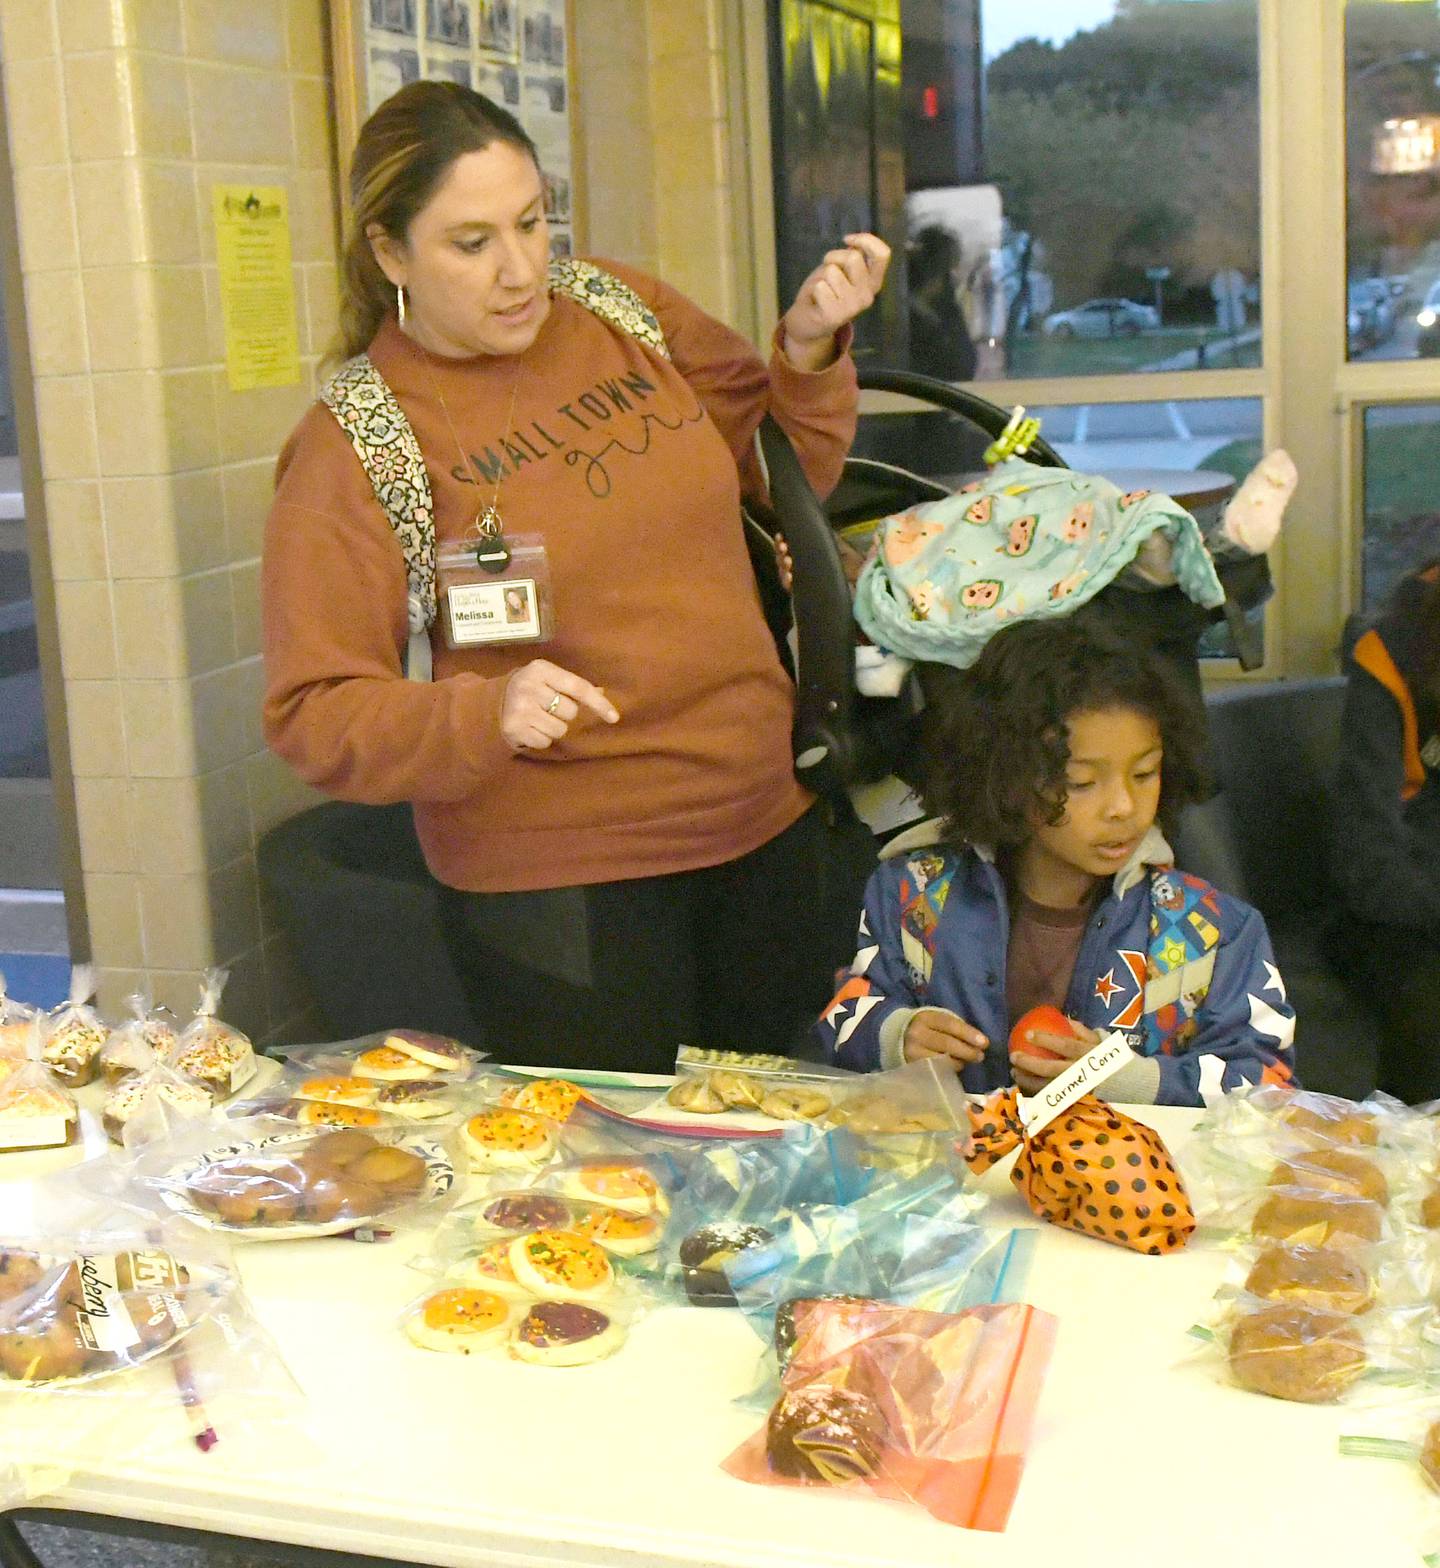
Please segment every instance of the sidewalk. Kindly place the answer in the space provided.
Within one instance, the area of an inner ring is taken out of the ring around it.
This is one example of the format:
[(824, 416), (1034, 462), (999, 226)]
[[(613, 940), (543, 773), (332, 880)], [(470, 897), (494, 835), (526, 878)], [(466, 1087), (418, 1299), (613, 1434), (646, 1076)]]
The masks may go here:
[(1219, 338), (1163, 359), (1135, 367), (1137, 372), (1173, 371), (1200, 368), (1226, 368), (1222, 357), (1233, 350), (1259, 342), (1262, 334), (1260, 326), (1226, 338)]

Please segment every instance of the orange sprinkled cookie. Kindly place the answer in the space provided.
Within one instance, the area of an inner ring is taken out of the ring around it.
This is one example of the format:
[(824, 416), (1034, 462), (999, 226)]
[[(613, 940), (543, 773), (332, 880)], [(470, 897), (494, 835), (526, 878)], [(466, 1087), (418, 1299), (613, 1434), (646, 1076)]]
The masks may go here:
[(362, 1052), (354, 1061), (353, 1072), (356, 1077), (385, 1081), (403, 1081), (434, 1077), (435, 1069), (399, 1050), (386, 1046), (381, 1046)]
[(595, 1209), (576, 1224), (576, 1232), (594, 1241), (611, 1253), (622, 1256), (633, 1256), (656, 1250), (663, 1226), (654, 1214), (643, 1215), (612, 1209)]
[(613, 1271), (603, 1249), (575, 1232), (555, 1230), (540, 1230), (515, 1239), (509, 1245), (510, 1262), (517, 1281), (535, 1294), (558, 1300), (583, 1301), (604, 1295), (613, 1285)]
[(500, 1344), (508, 1338), (512, 1309), (501, 1297), (489, 1291), (469, 1288), (445, 1288), (428, 1297), (413, 1310), (405, 1322), (406, 1332), (415, 1344), (428, 1349), (469, 1353)]
[(555, 1140), (551, 1125), (545, 1120), (522, 1111), (507, 1108), (484, 1111), (471, 1118), (464, 1126), (464, 1140), (474, 1170), (534, 1168), (544, 1163), (554, 1150)]
[(611, 1161), (587, 1164), (568, 1172), (563, 1181), (567, 1195), (642, 1214), (668, 1211), (668, 1200), (652, 1175), (644, 1167), (628, 1162)]
[(517, 1109), (547, 1116), (559, 1123), (566, 1122), (576, 1107), (587, 1095), (576, 1085), (564, 1079), (544, 1079), (534, 1081), (519, 1088), (506, 1102)]
[(308, 1101), (302, 1104), (295, 1119), (302, 1125), (355, 1128), (369, 1128), (381, 1125), (383, 1118), (376, 1110), (351, 1105)]
[(355, 1106), (368, 1106), (375, 1102), (378, 1091), (375, 1084), (362, 1079), (343, 1077), (313, 1078), (302, 1082), (294, 1092), (293, 1097), (297, 1099)]

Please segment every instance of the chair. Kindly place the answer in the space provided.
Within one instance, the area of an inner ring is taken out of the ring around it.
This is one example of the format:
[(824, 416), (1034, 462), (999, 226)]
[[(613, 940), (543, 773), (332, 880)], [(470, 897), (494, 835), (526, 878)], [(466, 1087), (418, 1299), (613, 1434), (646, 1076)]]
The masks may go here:
[(1325, 929), (1339, 906), (1327, 873), (1331, 831), (1330, 791), (1338, 755), (1345, 680), (1335, 676), (1244, 685), (1215, 694), (1207, 701), (1212, 765), (1219, 790), (1213, 799), (1187, 812), (1174, 846), (1178, 864), (1257, 907), (1267, 921), (1279, 968), (1298, 1019), (1296, 1044), (1299, 1074), (1304, 1085), (1354, 1099), (1375, 1086), (1377, 1021), (1331, 965), (1324, 949)]

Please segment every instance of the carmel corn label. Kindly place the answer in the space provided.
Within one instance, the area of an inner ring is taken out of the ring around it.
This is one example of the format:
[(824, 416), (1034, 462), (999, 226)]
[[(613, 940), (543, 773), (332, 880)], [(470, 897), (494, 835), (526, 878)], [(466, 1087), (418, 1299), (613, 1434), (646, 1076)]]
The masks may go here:
[(1136, 1057), (1122, 1032), (1112, 1031), (1090, 1051), (1053, 1079), (1036, 1096), (1018, 1096), (1018, 1111), (1027, 1135), (1033, 1136), (1077, 1099), (1089, 1093)]

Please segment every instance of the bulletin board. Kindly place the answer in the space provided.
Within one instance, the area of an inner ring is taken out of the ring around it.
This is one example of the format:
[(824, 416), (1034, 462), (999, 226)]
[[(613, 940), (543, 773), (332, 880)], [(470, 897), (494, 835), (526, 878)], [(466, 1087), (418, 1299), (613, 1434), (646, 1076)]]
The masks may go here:
[(341, 165), (342, 205), (348, 208), (347, 170), (360, 126), (372, 110), (403, 85), (418, 79), (455, 80), (486, 95), (513, 113), (536, 143), (544, 176), (552, 255), (569, 255), (583, 248), (581, 201), (577, 185), (573, 127), (576, 122), (572, 0), (331, 0), (338, 157)]

